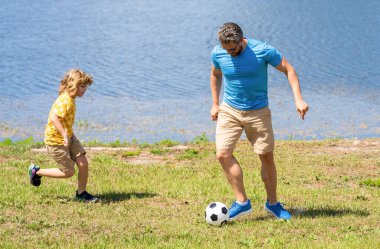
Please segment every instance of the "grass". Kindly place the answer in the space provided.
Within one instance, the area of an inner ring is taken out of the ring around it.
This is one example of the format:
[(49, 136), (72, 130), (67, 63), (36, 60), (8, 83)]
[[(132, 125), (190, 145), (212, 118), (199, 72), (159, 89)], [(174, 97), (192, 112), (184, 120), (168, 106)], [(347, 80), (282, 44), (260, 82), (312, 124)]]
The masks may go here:
[(380, 188), (380, 178), (378, 179), (367, 179), (360, 182), (362, 183), (360, 184), (369, 186), (373, 187), (377, 187)]
[[(169, 140), (155, 144), (121, 143), (102, 144), (98, 142), (93, 146), (105, 146), (104, 150), (87, 150), (90, 164), (90, 175), (88, 190), (101, 198), (101, 203), (89, 204), (74, 202), (73, 197), (76, 187), (76, 177), (62, 180), (43, 178), (41, 187), (32, 187), (27, 176), (27, 167), (32, 160), (43, 168), (55, 167), (55, 162), (45, 154), (31, 150), (43, 146), (32, 139), (16, 142), (5, 140), (0, 143), (0, 220), (0, 248), (62, 248), (300, 248), (380, 248), (379, 208), (380, 190), (378, 183), (380, 168), (380, 139), (354, 141), (337, 139), (320, 141), (277, 141), (275, 155), (278, 172), (278, 197), (286, 203), (293, 216), (291, 222), (281, 222), (273, 219), (262, 209), (266, 196), (260, 177), (259, 161), (246, 141), (240, 141), (234, 155), (243, 167), (246, 190), (254, 209), (252, 214), (220, 228), (209, 226), (203, 219), (205, 206), (214, 200), (229, 204), (233, 201), (233, 194), (214, 155), (214, 143), (202, 138), (183, 145), (182, 149), (177, 148), (178, 143)], [(116, 147), (121, 150), (111, 150)]]
[(134, 150), (132, 151), (127, 151), (123, 153), (123, 156), (126, 157), (139, 156), (141, 152), (139, 151), (141, 150)]

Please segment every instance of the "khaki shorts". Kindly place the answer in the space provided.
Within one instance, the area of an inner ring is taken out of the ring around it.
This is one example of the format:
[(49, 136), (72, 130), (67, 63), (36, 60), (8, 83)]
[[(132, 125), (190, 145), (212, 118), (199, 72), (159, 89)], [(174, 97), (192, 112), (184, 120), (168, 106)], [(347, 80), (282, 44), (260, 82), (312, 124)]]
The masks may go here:
[(216, 149), (219, 150), (234, 149), (243, 131), (244, 130), (248, 139), (254, 148), (255, 153), (260, 154), (265, 154), (274, 150), (274, 137), (271, 120), (271, 110), (267, 107), (256, 110), (244, 111), (233, 108), (224, 103), (221, 104), (219, 112), (216, 129)]
[(64, 147), (66, 146), (60, 145), (54, 146), (46, 145), (48, 153), (56, 162), (64, 168), (69, 169), (74, 169), (75, 163), (75, 159), (81, 155), (87, 154), (79, 140), (74, 136), (71, 139), (69, 147)]

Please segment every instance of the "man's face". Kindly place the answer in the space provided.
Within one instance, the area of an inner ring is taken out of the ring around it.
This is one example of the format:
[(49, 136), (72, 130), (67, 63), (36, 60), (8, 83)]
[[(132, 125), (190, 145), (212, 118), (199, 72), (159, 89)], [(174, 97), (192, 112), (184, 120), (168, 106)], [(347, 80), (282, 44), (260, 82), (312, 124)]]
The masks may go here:
[(224, 43), (221, 44), (222, 48), (226, 50), (228, 54), (229, 54), (234, 57), (238, 56), (242, 50), (242, 48), (241, 41), (237, 42), (238, 43), (234, 42)]

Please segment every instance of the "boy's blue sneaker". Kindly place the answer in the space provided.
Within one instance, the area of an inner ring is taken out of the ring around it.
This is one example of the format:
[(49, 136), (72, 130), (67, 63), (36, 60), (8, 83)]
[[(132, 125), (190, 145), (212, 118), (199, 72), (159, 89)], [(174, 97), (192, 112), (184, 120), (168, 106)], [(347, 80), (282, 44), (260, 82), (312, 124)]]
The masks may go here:
[(284, 220), (288, 220), (291, 218), (291, 214), (285, 209), (284, 208), (282, 203), (278, 202), (274, 204), (270, 204), (268, 200), (265, 205), (265, 210), (273, 214), (276, 218)]
[(245, 205), (241, 205), (235, 201), (231, 206), (229, 210), (229, 219), (235, 219), (243, 215), (246, 215), (252, 212), (252, 207), (249, 199), (248, 199), (246, 204)]
[(29, 167), (28, 172), (30, 180), (30, 183), (34, 186), (38, 187), (41, 183), (41, 176), (39, 176), (37, 175), (37, 171), (40, 169), (39, 166), (35, 165), (36, 164), (31, 164)]

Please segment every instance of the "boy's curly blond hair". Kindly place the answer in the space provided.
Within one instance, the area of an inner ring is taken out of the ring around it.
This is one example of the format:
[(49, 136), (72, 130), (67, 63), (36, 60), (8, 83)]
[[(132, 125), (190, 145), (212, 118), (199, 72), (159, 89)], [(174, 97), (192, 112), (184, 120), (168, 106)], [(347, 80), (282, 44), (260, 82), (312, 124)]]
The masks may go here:
[(92, 77), (81, 70), (79, 69), (70, 69), (64, 76), (60, 83), (59, 91), (59, 95), (60, 95), (65, 92), (67, 92), (71, 97), (75, 97), (76, 95), (78, 85), (84, 84), (87, 86), (91, 85), (93, 81)]

